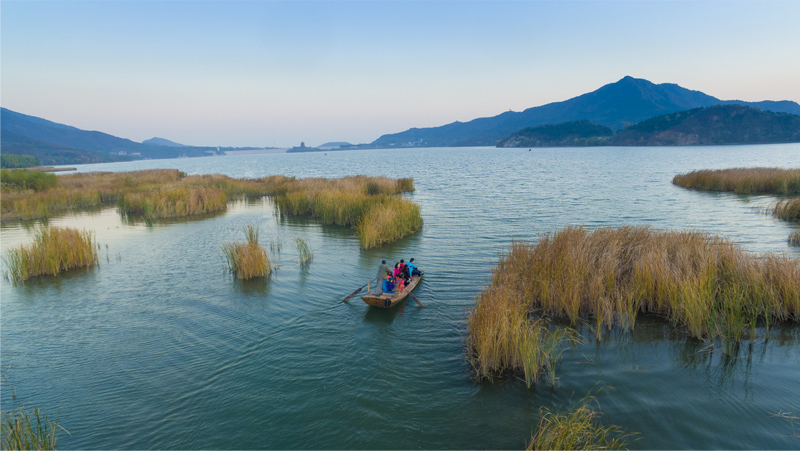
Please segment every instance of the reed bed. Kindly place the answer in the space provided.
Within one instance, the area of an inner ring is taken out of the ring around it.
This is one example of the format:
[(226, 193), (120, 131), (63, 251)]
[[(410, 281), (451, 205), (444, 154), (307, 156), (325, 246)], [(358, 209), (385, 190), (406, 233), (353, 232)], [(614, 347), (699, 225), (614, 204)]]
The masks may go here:
[(662, 316), (694, 337), (701, 339), (721, 338), (726, 344), (737, 344), (746, 336), (753, 336), (759, 324), (768, 325), (775, 321), (800, 320), (800, 260), (773, 255), (751, 256), (729, 241), (716, 236), (695, 232), (659, 232), (646, 227), (603, 228), (591, 232), (581, 228), (569, 227), (550, 235), (542, 236), (536, 245), (514, 242), (507, 256), (502, 258), (493, 272), (493, 283), (479, 296), (476, 307), (469, 317), (469, 335), (467, 341), (471, 361), (480, 379), (511, 370), (526, 371), (520, 356), (520, 345), (531, 326), (531, 314), (567, 320), (573, 325), (586, 321), (592, 322), (599, 340), (604, 330), (616, 327), (632, 330), (639, 312)]
[(59, 428), (57, 420), (50, 421), (46, 415), (37, 408), (30, 412), (24, 409), (18, 409), (7, 413), (2, 411), (2, 424), (0, 428), (0, 447), (4, 450), (54, 450), (56, 445), (56, 433)]
[(540, 409), (540, 420), (528, 446), (526, 450), (585, 450), (608, 449), (627, 449), (626, 439), (633, 434), (626, 434), (617, 426), (603, 426), (596, 420), (600, 413), (589, 406), (595, 398), (589, 397), (584, 399), (581, 403), (562, 412), (555, 412), (546, 408)]
[(478, 380), (492, 380), (496, 377), (506, 374), (520, 373), (527, 386), (531, 388), (542, 376), (549, 376), (550, 382), (555, 385), (555, 368), (566, 348), (579, 342), (578, 334), (571, 328), (549, 328), (543, 319), (532, 319), (528, 307), (518, 299), (518, 293), (512, 287), (492, 285), (480, 294), (477, 307), (471, 314), (468, 321), (469, 333), (467, 340), (471, 365)]
[(800, 222), (800, 197), (794, 197), (781, 200), (776, 205), (773, 210), (773, 216), (786, 221), (796, 222)]
[(393, 198), (384, 202), (380, 202), (368, 211), (359, 221), (356, 227), (360, 240), (361, 247), (367, 249), (402, 238), (421, 229), (423, 222), (420, 213), (420, 207), (405, 198)]
[(123, 194), (118, 203), (118, 207), (121, 214), (127, 217), (140, 217), (148, 220), (183, 217), (211, 213), (224, 210), (227, 205), (227, 199), (225, 191), (221, 189), (193, 186), (154, 191), (146, 193), (135, 193)]
[(76, 268), (89, 267), (96, 265), (98, 261), (95, 241), (92, 233), (67, 227), (53, 227), (40, 227), (35, 233), (34, 242), (27, 246), (23, 245), (9, 250), (5, 257), (8, 269), (7, 278), (15, 284), (36, 276), (45, 275), (56, 275), (61, 272)]
[(228, 265), (229, 270), (236, 275), (238, 279), (245, 280), (260, 277), (265, 277), (271, 274), (272, 270), (271, 264), (265, 249), (258, 243), (259, 229), (253, 225), (249, 225), (243, 230), (247, 241), (228, 243), (223, 244), (222, 249)]
[(673, 179), (673, 184), (686, 188), (708, 191), (718, 191), (733, 192), (739, 194), (754, 194), (758, 193), (782, 195), (800, 194), (800, 169), (762, 168), (735, 168), (720, 170), (702, 170), (676, 175)]
[[(4, 185), (0, 206), (2, 220), (39, 219), (67, 212), (91, 209), (116, 203), (121, 214), (127, 217), (141, 217), (145, 219), (164, 219), (210, 213), (225, 210), (228, 200), (272, 196), (281, 214), (296, 216), (305, 215), (314, 217), (325, 224), (357, 227), (371, 211), (378, 209), (381, 213), (373, 213), (372, 222), (381, 226), (379, 231), (372, 230), (370, 238), (362, 241), (370, 246), (398, 239), (421, 228), (419, 207), (399, 198), (401, 193), (414, 191), (413, 179), (357, 176), (334, 179), (315, 178), (297, 179), (293, 177), (273, 176), (256, 179), (237, 179), (217, 174), (188, 176), (178, 170), (148, 170), (131, 172), (70, 174), (58, 177), (58, 185), (40, 190), (27, 189), (24, 184), (18, 186)], [(397, 208), (399, 212), (391, 217), (396, 221), (395, 227), (385, 224), (388, 208)]]
[(796, 245), (800, 245), (800, 230), (795, 230), (790, 233), (788, 240), (789, 244)]

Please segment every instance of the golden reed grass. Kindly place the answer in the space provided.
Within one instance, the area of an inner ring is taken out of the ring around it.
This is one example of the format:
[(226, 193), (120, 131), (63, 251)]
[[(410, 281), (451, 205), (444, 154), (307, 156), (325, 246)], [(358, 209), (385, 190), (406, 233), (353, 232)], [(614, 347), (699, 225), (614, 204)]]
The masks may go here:
[[(422, 223), (419, 207), (399, 197), (401, 193), (414, 191), (413, 179), (357, 176), (334, 179), (317, 178), (297, 179), (293, 177), (273, 176), (256, 179), (237, 179), (218, 174), (189, 176), (177, 170), (146, 170), (131, 172), (71, 174), (60, 176), (58, 186), (38, 191), (5, 186), (0, 200), (1, 220), (40, 219), (67, 212), (90, 209), (116, 203), (122, 215), (150, 219), (164, 219), (208, 213), (225, 210), (228, 200), (266, 196), (273, 196), (277, 207), (282, 214), (311, 216), (326, 224), (356, 227), (364, 221), (365, 226), (359, 227), (370, 236), (361, 240), (362, 246), (369, 247), (401, 238), (419, 229)], [(398, 208), (397, 214), (391, 216), (396, 224), (386, 224), (386, 208)], [(383, 213), (374, 213), (368, 222), (363, 219), (375, 208)]]
[(528, 446), (526, 450), (579, 450), (602, 449), (627, 449), (626, 439), (634, 434), (626, 434), (618, 426), (603, 426), (596, 420), (600, 413), (589, 406), (594, 397), (586, 397), (577, 405), (560, 412), (544, 408), (540, 409), (540, 420)]
[(602, 331), (616, 326), (633, 330), (638, 312), (662, 316), (698, 339), (720, 338), (729, 343), (738, 343), (749, 331), (751, 337), (758, 324), (769, 324), (775, 321), (800, 320), (800, 260), (773, 255), (751, 256), (730, 241), (704, 233), (683, 231), (659, 232), (646, 227), (603, 228), (591, 232), (581, 228), (570, 227), (542, 237), (536, 245), (514, 242), (509, 252), (493, 270), (493, 283), (479, 296), (475, 310), (470, 314), (468, 346), (472, 362), (479, 376), (495, 374), (511, 369), (522, 370), (518, 349), (521, 335), (532, 325), (530, 318), (531, 313), (569, 320), (574, 325), (586, 320), (593, 322), (598, 339), (602, 336)]
[(67, 227), (53, 227), (41, 227), (35, 233), (34, 242), (27, 246), (23, 245), (9, 250), (5, 257), (8, 270), (7, 278), (15, 284), (36, 276), (45, 275), (56, 275), (61, 272), (76, 268), (89, 267), (97, 264), (96, 244), (92, 233)]
[(356, 225), (356, 229), (360, 239), (360, 244), (362, 248), (366, 249), (397, 240), (421, 229), (422, 223), (419, 206), (404, 198), (393, 198), (383, 202), (379, 202), (366, 212)]
[(252, 225), (248, 225), (244, 231), (246, 238), (246, 242), (236, 242), (223, 244), (222, 249), (226, 259), (230, 271), (236, 275), (238, 279), (245, 280), (260, 277), (265, 277), (271, 274), (272, 270), (271, 264), (268, 256), (265, 250), (258, 242), (259, 233), (258, 228)]
[(735, 168), (720, 170), (702, 170), (676, 175), (673, 179), (673, 184), (686, 188), (708, 191), (719, 191), (732, 192), (740, 194), (754, 194), (758, 193), (782, 195), (800, 194), (800, 169), (762, 168)]
[(553, 329), (547, 326), (542, 318), (533, 320), (528, 307), (518, 299), (519, 294), (511, 287), (493, 284), (482, 292), (479, 296), (476, 309), (471, 312), (468, 322), (469, 333), (467, 339), (468, 356), (477, 380), (492, 380), (496, 377), (508, 374), (520, 373), (528, 388), (539, 381), (540, 377), (548, 375), (551, 383), (555, 385), (555, 369), (565, 348), (579, 342), (578, 335), (573, 329), (558, 327)]

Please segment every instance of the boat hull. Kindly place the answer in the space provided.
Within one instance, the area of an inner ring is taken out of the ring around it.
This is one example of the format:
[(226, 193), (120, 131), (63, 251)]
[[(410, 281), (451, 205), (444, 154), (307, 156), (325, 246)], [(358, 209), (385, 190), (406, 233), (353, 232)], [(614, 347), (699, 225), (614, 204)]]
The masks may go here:
[(404, 290), (400, 292), (376, 294), (372, 293), (362, 296), (361, 299), (368, 305), (379, 308), (390, 308), (396, 305), (406, 298), (416, 287), (420, 281), (422, 277), (420, 274), (412, 277), (411, 281), (405, 286)]

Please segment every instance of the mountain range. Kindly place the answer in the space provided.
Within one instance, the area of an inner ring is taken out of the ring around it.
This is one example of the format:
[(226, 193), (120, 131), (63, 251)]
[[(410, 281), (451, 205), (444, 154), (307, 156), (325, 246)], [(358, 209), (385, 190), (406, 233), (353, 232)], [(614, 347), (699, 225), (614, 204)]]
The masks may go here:
[(161, 145), (150, 145), (136, 142), (97, 131), (89, 131), (12, 111), (5, 108), (0, 108), (0, 145), (4, 154), (18, 154), (36, 156), (44, 165), (94, 163), (146, 158), (175, 158), (183, 156), (202, 156), (216, 152), (216, 148), (204, 147), (177, 147)]
[[(655, 117), (700, 108), (722, 105), (740, 105), (778, 113), (800, 114), (800, 105), (792, 101), (747, 102), (736, 100), (723, 101), (698, 91), (689, 90), (674, 84), (657, 84), (627, 76), (615, 83), (608, 84), (595, 91), (567, 100), (530, 108), (520, 112), (506, 112), (499, 115), (428, 128), (413, 128), (401, 133), (383, 135), (371, 144), (325, 143), (329, 145), (340, 144), (339, 149), (444, 146), (495, 146), (501, 140), (522, 129), (548, 124), (552, 125), (585, 121), (590, 125), (576, 125), (583, 130), (577, 131), (575, 123), (565, 127), (535, 131), (545, 134), (536, 139), (545, 141), (562, 133), (577, 133), (573, 138), (593, 133), (592, 128), (599, 125), (610, 128), (614, 132)], [(17, 154), (37, 157), (43, 165), (93, 163), (135, 159), (188, 157), (219, 154), (227, 150), (254, 149), (246, 148), (185, 146), (163, 138), (154, 138), (141, 143), (97, 131), (89, 131), (0, 108), (0, 151), (4, 154)], [(635, 142), (617, 145), (657, 145), (658, 140), (640, 134)], [(590, 136), (583, 145), (597, 145), (598, 140)], [(767, 126), (755, 120), (748, 120), (745, 124), (762, 127)], [(761, 132), (753, 129), (749, 139)], [(710, 122), (699, 122), (711, 127)], [(611, 140), (603, 137), (602, 142)], [(719, 135), (714, 140), (723, 139)]]
[(767, 111), (740, 105), (717, 105), (710, 107), (693, 109), (654, 117), (615, 132), (610, 127), (594, 124), (585, 120), (568, 122), (554, 125), (548, 124), (525, 128), (498, 142), (497, 147), (634, 146), (726, 145), (800, 142), (800, 115)]
[(617, 82), (606, 85), (594, 91), (560, 102), (551, 103), (517, 112), (510, 111), (491, 117), (480, 118), (465, 122), (454, 122), (443, 126), (426, 128), (412, 128), (403, 132), (383, 135), (372, 143), (373, 147), (493, 146), (500, 140), (523, 128), (546, 124), (557, 124), (574, 121), (585, 120), (617, 130), (653, 117), (697, 108), (735, 104), (776, 112), (800, 114), (800, 105), (792, 101), (771, 101), (749, 102), (738, 100), (721, 100), (698, 91), (693, 91), (671, 83), (655, 84), (647, 80), (626, 76)]

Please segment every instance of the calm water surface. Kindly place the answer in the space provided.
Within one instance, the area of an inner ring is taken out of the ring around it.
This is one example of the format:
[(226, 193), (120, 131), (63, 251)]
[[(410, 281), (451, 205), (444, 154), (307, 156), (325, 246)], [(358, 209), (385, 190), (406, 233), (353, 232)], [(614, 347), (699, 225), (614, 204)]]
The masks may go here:
[[(800, 448), (790, 423), (772, 414), (789, 411), (800, 414), (800, 333), (797, 327), (775, 327), (741, 348), (735, 360), (654, 320), (642, 319), (633, 334), (614, 332), (598, 342), (584, 329), (585, 344), (565, 352), (556, 389), (544, 384), (529, 390), (518, 379), (483, 385), (472, 382), (464, 353), (466, 318), (480, 290), (490, 281), (491, 269), (514, 239), (536, 241), (539, 235), (570, 225), (601, 226), (648, 225), (658, 229), (697, 229), (729, 237), (752, 253), (775, 252), (800, 258), (800, 248), (786, 245), (792, 226), (763, 213), (776, 201), (773, 197), (699, 193), (672, 186), (673, 175), (695, 169), (762, 166), (800, 167), (800, 145), (676, 148), (528, 149), (463, 148), (387, 150), (215, 157), (81, 166), (78, 171), (122, 171), (151, 168), (177, 168), (191, 174), (220, 173), (240, 178), (280, 174), (301, 177), (339, 177), (357, 174), (414, 178), (416, 191), (408, 197), (422, 207), (423, 231), (382, 248), (361, 251), (352, 229), (322, 226), (306, 219), (278, 219), (269, 200), (233, 203), (226, 213), (205, 219), (149, 225), (121, 223), (114, 209), (50, 220), (51, 224), (93, 229), (101, 246), (101, 266), (15, 286), (1, 282), (2, 409), (31, 405), (60, 415), (59, 423), (71, 433), (58, 436), (60, 449), (310, 449), (374, 449), (517, 448), (525, 446), (542, 408), (563, 405), (596, 390), (603, 422), (641, 433), (631, 448)], [(415, 293), (427, 309), (408, 301), (389, 311), (369, 308), (356, 297), (349, 303), (338, 302), (373, 275), (381, 258), (393, 261), (414, 256), (427, 275)], [(243, 239), (242, 228), (249, 223), (261, 226), (261, 240), (279, 268), (268, 282), (242, 283), (225, 272), (221, 244)], [(32, 228), (13, 223), (0, 231), (2, 250), (31, 240)], [(300, 267), (294, 239), (305, 239), (315, 256), (308, 268)]]

